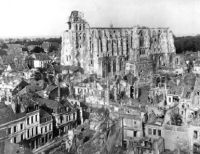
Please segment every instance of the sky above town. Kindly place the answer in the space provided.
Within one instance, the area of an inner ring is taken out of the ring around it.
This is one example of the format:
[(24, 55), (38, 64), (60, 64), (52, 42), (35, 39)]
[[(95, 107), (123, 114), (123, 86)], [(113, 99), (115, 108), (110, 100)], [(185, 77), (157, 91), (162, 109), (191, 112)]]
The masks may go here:
[(58, 36), (62, 35), (63, 31), (67, 29), (67, 21), (71, 11), (74, 10), (78, 10), (84, 13), (85, 20), (87, 20), (91, 27), (103, 27), (112, 25), (118, 27), (129, 27), (137, 25), (151, 27), (169, 27), (176, 36), (193, 35), (200, 34), (200, 0), (0, 0), (0, 37), (11, 37), (50, 36)]

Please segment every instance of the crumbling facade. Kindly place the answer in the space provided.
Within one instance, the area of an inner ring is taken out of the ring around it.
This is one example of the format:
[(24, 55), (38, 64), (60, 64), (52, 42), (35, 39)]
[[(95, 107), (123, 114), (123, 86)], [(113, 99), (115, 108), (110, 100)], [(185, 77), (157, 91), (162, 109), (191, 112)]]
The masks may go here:
[(143, 74), (141, 68), (145, 67), (140, 66), (144, 58), (147, 65), (152, 62), (156, 60), (156, 66), (164, 66), (168, 67), (173, 54), (175, 54), (175, 49), (174, 44), (173, 35), (169, 28), (156, 28), (138, 27), (140, 26), (124, 28), (108, 27), (107, 28), (101, 27), (90, 27), (86, 20), (83, 18), (83, 14), (77, 11), (72, 11), (68, 22), (69, 30), (65, 31), (62, 38), (61, 65), (73, 65), (82, 67), (86, 73), (92, 74), (96, 74), (101, 77), (111, 76), (120, 74), (125, 73), (125, 67), (127, 62), (132, 62), (139, 66), (137, 74)]

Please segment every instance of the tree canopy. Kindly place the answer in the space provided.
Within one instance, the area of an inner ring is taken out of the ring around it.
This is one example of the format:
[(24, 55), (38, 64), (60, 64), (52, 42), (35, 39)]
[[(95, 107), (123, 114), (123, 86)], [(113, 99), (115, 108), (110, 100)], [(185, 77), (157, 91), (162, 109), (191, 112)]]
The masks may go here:
[(34, 53), (42, 53), (43, 52), (44, 54), (44, 49), (38, 46), (35, 47), (29, 52)]
[(194, 51), (192, 52), (200, 51), (200, 35), (196, 35), (198, 36), (192, 36), (178, 37), (174, 37), (174, 41), (176, 49), (176, 53), (184, 53), (186, 51)]
[(48, 48), (48, 52), (58, 51), (58, 48), (56, 46), (52, 45)]

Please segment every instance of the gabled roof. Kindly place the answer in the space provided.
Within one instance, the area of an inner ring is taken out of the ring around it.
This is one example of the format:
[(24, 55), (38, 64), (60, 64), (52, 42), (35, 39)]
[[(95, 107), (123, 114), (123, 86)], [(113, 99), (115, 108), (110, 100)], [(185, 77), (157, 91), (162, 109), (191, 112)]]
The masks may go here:
[(48, 55), (49, 54), (43, 53), (35, 53), (30, 56), (34, 58), (34, 59), (42, 61), (47, 60), (51, 60)]
[(41, 118), (45, 118), (51, 116), (51, 114), (50, 114), (46, 111), (42, 109), (40, 109), (40, 116)]
[(39, 86), (35, 85), (28, 85), (26, 86), (18, 92), (19, 95), (28, 94), (26, 93), (31, 93), (41, 90), (41, 88)]
[(51, 120), (52, 118), (51, 114), (46, 111), (42, 109), (40, 111), (40, 120), (41, 118), (40, 123), (44, 123)]
[[(68, 87), (61, 87), (60, 90), (60, 96), (63, 97), (67, 97), (69, 95), (69, 91)], [(50, 90), (49, 97), (51, 99), (55, 99), (55, 97), (58, 97), (58, 90), (59, 90), (57, 86), (56, 88), (54, 88), (51, 92)]]
[(28, 85), (29, 85), (26, 81), (22, 80), (15, 88), (12, 92), (13, 96), (14, 95), (20, 91)]
[[(41, 104), (39, 105), (44, 105), (50, 109), (52, 109), (54, 113), (58, 113), (60, 112), (59, 109), (61, 108), (68, 107), (69, 109), (68, 113), (69, 112), (72, 110), (73, 110), (74, 107), (66, 100), (63, 100), (59, 102), (54, 100), (46, 99), (42, 98), (38, 98), (37, 101)], [(67, 111), (62, 111), (65, 112)]]
[(196, 81), (194, 87), (194, 91), (199, 91), (200, 89), (200, 78), (198, 77), (197, 76)]
[(22, 95), (18, 98), (21, 98), (20, 102), (16, 96), (16, 99), (13, 100), (18, 102), (18, 104), (20, 104), (21, 109), (24, 109), (26, 111), (29, 107), (29, 111), (30, 109), (32, 110), (36, 110), (33, 108), (37, 105), (39, 105), (39, 101), (38, 103), (37, 98), (40, 98), (38, 97), (40, 96), (35, 93), (27, 93)]
[(18, 92), (19, 95), (23, 95), (28, 93), (29, 91), (30, 93), (29, 88), (27, 85), (26, 87), (25, 87)]
[(49, 94), (50, 94), (50, 92), (54, 90), (56, 87), (57, 89), (57, 86), (52, 84), (48, 85), (45, 89), (46, 93)]

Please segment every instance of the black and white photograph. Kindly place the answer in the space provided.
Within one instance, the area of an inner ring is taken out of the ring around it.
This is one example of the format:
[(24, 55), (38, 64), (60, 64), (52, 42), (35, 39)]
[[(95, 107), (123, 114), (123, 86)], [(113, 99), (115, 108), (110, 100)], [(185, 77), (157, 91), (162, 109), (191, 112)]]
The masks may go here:
[(200, 154), (200, 0), (0, 0), (0, 154)]

